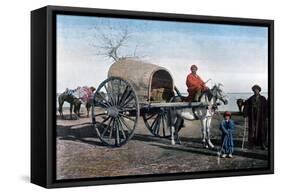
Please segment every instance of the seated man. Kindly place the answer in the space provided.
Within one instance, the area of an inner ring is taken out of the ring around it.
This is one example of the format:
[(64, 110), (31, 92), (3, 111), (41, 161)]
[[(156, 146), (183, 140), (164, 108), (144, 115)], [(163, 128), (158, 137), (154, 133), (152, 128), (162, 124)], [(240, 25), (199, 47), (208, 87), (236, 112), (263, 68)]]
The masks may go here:
[(198, 67), (196, 65), (192, 65), (190, 69), (191, 71), (190, 75), (189, 73), (186, 79), (186, 85), (188, 89), (187, 90), (189, 94), (188, 98), (187, 96), (187, 101), (192, 102), (198, 102), (199, 100), (199, 98), (203, 92), (208, 91), (209, 89), (205, 84), (205, 83), (197, 74)]

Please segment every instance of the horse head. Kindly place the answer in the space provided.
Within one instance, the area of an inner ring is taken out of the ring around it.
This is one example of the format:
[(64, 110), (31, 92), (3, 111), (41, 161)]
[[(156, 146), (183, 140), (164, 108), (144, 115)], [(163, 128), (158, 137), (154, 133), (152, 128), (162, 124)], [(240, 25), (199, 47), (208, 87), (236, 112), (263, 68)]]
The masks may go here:
[(227, 106), (228, 102), (227, 96), (224, 92), (222, 88), (223, 86), (223, 84), (219, 83), (220, 84), (215, 84), (210, 90), (210, 92), (213, 98), (214, 98), (214, 102), (217, 103), (217, 100), (219, 100), (223, 102), (225, 106), (226, 104)]

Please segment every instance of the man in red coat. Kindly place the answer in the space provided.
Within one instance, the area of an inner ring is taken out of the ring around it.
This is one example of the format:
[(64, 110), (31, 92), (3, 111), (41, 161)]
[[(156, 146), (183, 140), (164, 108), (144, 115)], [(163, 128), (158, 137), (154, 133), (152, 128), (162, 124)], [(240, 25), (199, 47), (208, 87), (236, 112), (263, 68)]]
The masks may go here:
[(197, 74), (198, 67), (196, 65), (192, 65), (190, 69), (191, 71), (191, 73), (187, 75), (186, 81), (186, 85), (188, 89), (187, 90), (189, 94), (188, 98), (187, 96), (187, 101), (192, 102), (190, 101), (195, 101), (195, 102), (199, 101), (199, 97), (200, 97), (202, 93), (210, 89), (205, 85), (205, 83)]

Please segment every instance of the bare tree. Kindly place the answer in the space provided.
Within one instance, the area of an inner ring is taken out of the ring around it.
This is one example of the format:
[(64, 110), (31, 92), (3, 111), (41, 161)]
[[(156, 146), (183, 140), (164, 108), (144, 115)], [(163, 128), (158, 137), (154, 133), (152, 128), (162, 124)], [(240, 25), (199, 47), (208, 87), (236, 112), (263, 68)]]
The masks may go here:
[[(136, 46), (131, 55), (128, 51), (124, 53), (120, 52), (121, 48), (123, 48), (128, 47), (128, 43), (133, 34), (133, 33), (129, 31), (127, 26), (121, 26), (117, 28), (113, 28), (112, 26), (108, 25), (107, 25), (106, 29), (102, 29), (98, 26), (93, 27), (94, 31), (93, 33), (95, 40), (94, 38), (95, 42), (94, 41), (93, 45), (97, 50), (97, 55), (101, 55), (112, 60), (117, 61), (122, 58), (126, 58), (131, 57), (136, 58), (140, 58), (141, 57), (137, 55), (138, 44), (134, 45)], [(105, 25), (103, 25), (103, 28), (105, 28)]]

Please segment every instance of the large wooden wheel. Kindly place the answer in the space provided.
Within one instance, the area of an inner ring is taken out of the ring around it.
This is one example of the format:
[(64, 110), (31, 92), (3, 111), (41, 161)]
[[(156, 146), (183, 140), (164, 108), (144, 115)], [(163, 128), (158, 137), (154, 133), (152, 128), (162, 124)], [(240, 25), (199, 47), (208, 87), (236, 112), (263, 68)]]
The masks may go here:
[(93, 125), (96, 130), (98, 136), (101, 141), (108, 146), (117, 147), (121, 146), (128, 142), (132, 137), (134, 133), (138, 119), (139, 113), (139, 108), (138, 99), (134, 90), (131, 84), (123, 79), (118, 77), (110, 77), (101, 83), (95, 93), (93, 98), (92, 119)]

